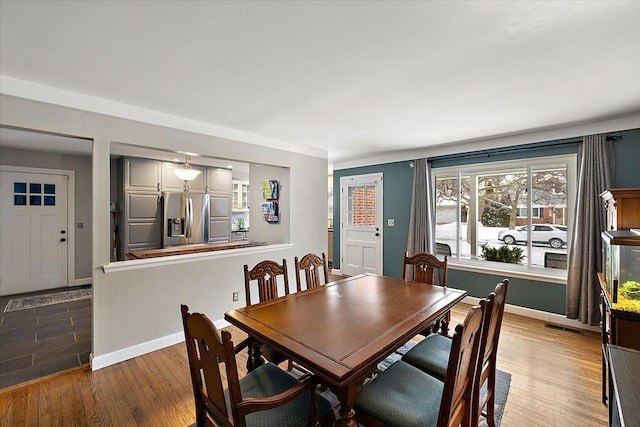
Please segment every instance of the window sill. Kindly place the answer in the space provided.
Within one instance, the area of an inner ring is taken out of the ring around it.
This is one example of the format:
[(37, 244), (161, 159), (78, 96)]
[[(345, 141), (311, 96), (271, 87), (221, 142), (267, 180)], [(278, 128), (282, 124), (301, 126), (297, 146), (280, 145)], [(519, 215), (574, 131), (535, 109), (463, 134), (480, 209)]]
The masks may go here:
[(101, 266), (105, 274), (124, 271), (171, 265), (217, 259), (221, 259), (251, 253), (262, 253), (293, 248), (295, 244), (289, 243), (283, 243), (268, 245), (208, 252), (168, 256), (153, 258), (112, 262)]
[(448, 269), (474, 272), (479, 273), (518, 278), (543, 282), (554, 283), (566, 285), (567, 279), (567, 270), (544, 268), (527, 268), (526, 266), (487, 261), (460, 260), (450, 258), (448, 262)]

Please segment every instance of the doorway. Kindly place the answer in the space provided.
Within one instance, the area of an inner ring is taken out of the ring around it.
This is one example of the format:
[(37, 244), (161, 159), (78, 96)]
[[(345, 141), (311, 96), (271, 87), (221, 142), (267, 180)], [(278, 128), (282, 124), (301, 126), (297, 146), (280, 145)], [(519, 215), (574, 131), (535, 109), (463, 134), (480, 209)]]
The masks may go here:
[[(0, 302), (0, 388), (19, 384), (87, 364), (92, 348), (92, 331), (93, 307), (90, 297), (92, 285), (92, 162), (93, 140), (32, 130), (0, 126), (0, 219), (2, 230), (0, 234), (1, 267)], [(68, 298), (70, 292), (84, 295)]]
[(69, 253), (73, 253), (74, 230), (69, 223), (70, 216), (68, 211), (74, 207), (74, 172), (70, 171), (4, 166), (0, 167), (0, 295), (8, 295), (38, 291), (69, 286), (69, 274), (71, 269), (68, 264)]
[(382, 225), (383, 211), (382, 185), (384, 177), (381, 173), (344, 177), (340, 177), (341, 202), (341, 273), (350, 276), (365, 273), (382, 274), (383, 229)]

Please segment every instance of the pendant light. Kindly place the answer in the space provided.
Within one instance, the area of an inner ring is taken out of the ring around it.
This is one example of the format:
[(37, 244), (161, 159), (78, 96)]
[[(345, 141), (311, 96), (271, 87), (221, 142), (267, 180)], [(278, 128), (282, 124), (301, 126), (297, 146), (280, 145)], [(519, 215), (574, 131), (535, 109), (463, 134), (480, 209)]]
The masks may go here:
[(185, 155), (185, 162), (181, 167), (173, 169), (173, 171), (178, 178), (186, 182), (191, 181), (197, 177), (201, 172), (200, 170), (193, 169), (189, 163), (190, 157), (189, 155)]

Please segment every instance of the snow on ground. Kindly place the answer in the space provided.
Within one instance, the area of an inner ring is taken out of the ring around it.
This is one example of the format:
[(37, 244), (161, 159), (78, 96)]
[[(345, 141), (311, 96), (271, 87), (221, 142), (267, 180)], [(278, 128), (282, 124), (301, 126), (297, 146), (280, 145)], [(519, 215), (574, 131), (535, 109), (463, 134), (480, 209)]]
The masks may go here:
[[(548, 245), (534, 244), (530, 255), (527, 246), (523, 244), (519, 244), (525, 256), (523, 264), (527, 263), (529, 255), (533, 266), (544, 266), (544, 252), (567, 253), (566, 247), (559, 249), (553, 249)], [(501, 247), (504, 243), (498, 237), (498, 233), (503, 230), (507, 230), (509, 227), (486, 227), (479, 222), (477, 228), (478, 232), (479, 244), (487, 243), (491, 247)], [(451, 248), (454, 255), (456, 251), (456, 231), (457, 223), (454, 222), (445, 224), (436, 224), (436, 242), (448, 244)], [(460, 234), (460, 249), (462, 257), (469, 257), (471, 252), (470, 244), (466, 241), (467, 231), (467, 223), (462, 223)], [(481, 249), (478, 248), (478, 257), (481, 253)]]

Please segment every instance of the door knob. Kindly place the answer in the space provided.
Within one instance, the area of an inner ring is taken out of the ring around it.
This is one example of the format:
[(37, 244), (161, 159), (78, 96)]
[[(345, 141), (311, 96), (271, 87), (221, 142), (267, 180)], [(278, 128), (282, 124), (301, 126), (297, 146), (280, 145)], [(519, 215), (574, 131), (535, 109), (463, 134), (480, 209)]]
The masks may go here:
[(65, 242), (66, 240), (66, 238), (62, 238), (61, 237), (60, 242)]

